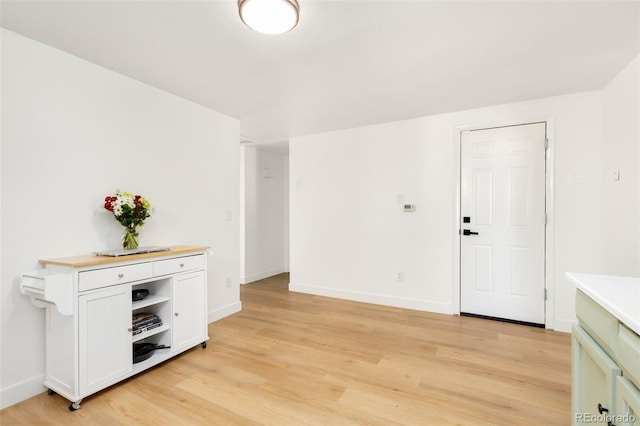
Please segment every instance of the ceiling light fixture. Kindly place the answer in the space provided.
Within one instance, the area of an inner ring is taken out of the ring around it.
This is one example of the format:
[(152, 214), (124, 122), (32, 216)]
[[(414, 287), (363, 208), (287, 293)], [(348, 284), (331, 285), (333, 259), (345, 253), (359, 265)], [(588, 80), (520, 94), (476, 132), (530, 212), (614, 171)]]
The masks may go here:
[(296, 0), (238, 0), (239, 13), (242, 21), (250, 28), (262, 33), (269, 34), (279, 34), (287, 32), (294, 28), (297, 24), (299, 19), (299, 6)]

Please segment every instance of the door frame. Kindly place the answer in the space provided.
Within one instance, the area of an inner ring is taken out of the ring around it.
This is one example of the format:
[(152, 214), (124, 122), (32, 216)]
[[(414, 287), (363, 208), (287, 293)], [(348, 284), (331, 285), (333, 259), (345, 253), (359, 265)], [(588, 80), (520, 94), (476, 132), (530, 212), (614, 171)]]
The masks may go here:
[(545, 178), (545, 200), (547, 219), (545, 230), (545, 289), (546, 293), (545, 310), (545, 328), (553, 329), (555, 325), (554, 292), (554, 215), (554, 162), (555, 128), (554, 118), (550, 116), (530, 116), (517, 119), (508, 119), (472, 125), (458, 125), (454, 127), (453, 137), (454, 183), (453, 191), (455, 195), (453, 210), (454, 223), (453, 232), (453, 283), (452, 306), (454, 314), (460, 315), (461, 309), (461, 241), (460, 229), (461, 217), (461, 153), (462, 133), (471, 130), (479, 130), (539, 123), (545, 123), (548, 143), (546, 155)]

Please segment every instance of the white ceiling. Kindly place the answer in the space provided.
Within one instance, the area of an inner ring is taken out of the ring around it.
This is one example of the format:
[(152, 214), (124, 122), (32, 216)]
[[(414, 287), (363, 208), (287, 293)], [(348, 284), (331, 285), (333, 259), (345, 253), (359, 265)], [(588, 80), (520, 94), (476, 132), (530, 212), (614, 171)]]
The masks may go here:
[(1, 26), (241, 120), (241, 135), (257, 142), (285, 145), (289, 137), (575, 92), (599, 89), (639, 53), (640, 1), (420, 1), (365, 1), (299, 0), (301, 11), (300, 23), (292, 32), (272, 37), (246, 29), (238, 17), (236, 0), (198, 1), (21, 1), (1, 0)]

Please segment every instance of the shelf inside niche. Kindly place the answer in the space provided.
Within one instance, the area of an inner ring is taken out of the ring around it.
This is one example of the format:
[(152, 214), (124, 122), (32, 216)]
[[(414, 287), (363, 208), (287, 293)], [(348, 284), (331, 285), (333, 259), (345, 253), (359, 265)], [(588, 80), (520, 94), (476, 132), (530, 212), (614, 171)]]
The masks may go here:
[(155, 365), (168, 359), (173, 357), (170, 347), (166, 349), (156, 349), (153, 354), (149, 359), (133, 364), (133, 372), (137, 373), (146, 369), (153, 365)]
[(152, 294), (148, 296), (141, 300), (132, 302), (132, 310), (136, 310), (155, 305), (161, 303), (169, 301), (169, 297), (161, 296)]
[(132, 336), (132, 343), (134, 343), (152, 336), (168, 330), (170, 329), (169, 325), (165, 324), (162, 325), (162, 326), (154, 328), (154, 329), (143, 332), (139, 334), (135, 335)]

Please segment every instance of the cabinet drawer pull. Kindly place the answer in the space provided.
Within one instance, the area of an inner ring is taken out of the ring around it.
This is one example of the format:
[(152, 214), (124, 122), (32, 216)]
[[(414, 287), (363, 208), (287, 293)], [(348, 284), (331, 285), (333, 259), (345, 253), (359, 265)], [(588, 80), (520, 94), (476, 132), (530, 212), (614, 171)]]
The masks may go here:
[(181, 268), (184, 267), (184, 263), (180, 263), (179, 265)]
[(124, 276), (124, 274), (123, 273), (119, 273), (118, 276), (118, 278), (123, 278)]
[(177, 312), (173, 314), (175, 315), (174, 316), (178, 317), (179, 315), (179, 313)]
[(132, 332), (134, 330), (132, 328), (128, 328), (128, 332)]
[[(609, 408), (608, 410), (605, 406), (604, 408), (601, 403), (598, 403), (598, 411), (601, 415), (604, 413), (609, 413)], [(610, 420), (608, 420), (607, 425), (608, 426), (614, 426)]]

